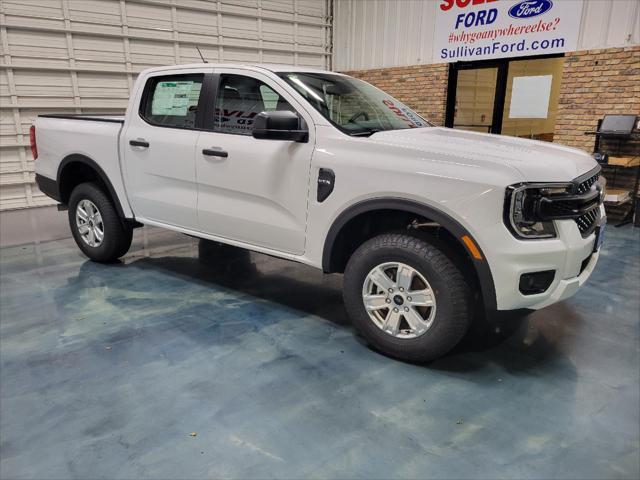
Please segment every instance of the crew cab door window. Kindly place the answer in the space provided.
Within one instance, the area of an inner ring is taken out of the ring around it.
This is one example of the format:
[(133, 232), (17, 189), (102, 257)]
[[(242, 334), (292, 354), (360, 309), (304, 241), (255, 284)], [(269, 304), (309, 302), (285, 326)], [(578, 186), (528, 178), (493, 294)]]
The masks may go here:
[(146, 94), (140, 107), (140, 114), (151, 125), (179, 128), (197, 128), (196, 120), (203, 79), (203, 74), (191, 74), (189, 75), (179, 75), (156, 77), (149, 80), (146, 89)]
[(255, 78), (241, 75), (221, 75), (214, 112), (214, 131), (221, 133), (245, 135), (249, 136), (252, 134), (253, 122), (256, 115), (264, 111), (288, 110), (296, 112), (290, 104), (268, 85)]

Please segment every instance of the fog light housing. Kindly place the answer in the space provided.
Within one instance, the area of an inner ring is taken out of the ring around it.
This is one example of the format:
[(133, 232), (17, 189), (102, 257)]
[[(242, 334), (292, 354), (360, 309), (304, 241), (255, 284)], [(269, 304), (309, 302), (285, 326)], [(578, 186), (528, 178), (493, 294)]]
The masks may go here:
[(520, 278), (519, 287), (520, 292), (524, 295), (531, 295), (543, 293), (549, 288), (555, 277), (555, 270), (548, 270), (546, 271), (534, 272), (522, 274)]

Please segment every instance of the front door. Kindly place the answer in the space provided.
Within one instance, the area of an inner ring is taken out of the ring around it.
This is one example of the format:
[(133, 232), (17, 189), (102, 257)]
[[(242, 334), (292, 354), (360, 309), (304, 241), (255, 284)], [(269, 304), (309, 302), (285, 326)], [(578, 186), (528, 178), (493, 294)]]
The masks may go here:
[(315, 136), (311, 127), (308, 143), (276, 140), (260, 140), (252, 137), (253, 118), (262, 111), (277, 110), (289, 110), (298, 113), (311, 126), (311, 119), (294, 99), (274, 81), (261, 73), (230, 69), (216, 70), (214, 89), (217, 93), (214, 108), (208, 110), (205, 125), (208, 131), (201, 132), (195, 151), (196, 175), (198, 179), (198, 217), (201, 231), (230, 239), (298, 255), (304, 253), (310, 166)]
[(124, 161), (123, 166), (126, 172), (128, 194), (136, 217), (183, 228), (197, 229), (197, 191), (194, 148), (200, 134), (198, 123), (202, 114), (198, 111), (202, 103), (204, 81), (207, 71), (195, 70), (185, 74), (157, 75), (149, 78), (141, 95), (139, 112), (130, 112), (128, 123), (122, 135)]

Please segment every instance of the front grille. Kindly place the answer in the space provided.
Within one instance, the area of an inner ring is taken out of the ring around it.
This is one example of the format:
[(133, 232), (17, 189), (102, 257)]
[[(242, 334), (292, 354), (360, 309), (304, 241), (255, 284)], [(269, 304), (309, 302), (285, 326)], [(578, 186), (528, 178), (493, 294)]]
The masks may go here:
[(543, 214), (547, 217), (556, 219), (559, 218), (574, 218), (576, 213), (576, 209), (579, 205), (574, 201), (563, 201), (558, 199), (551, 202), (545, 202), (544, 205)]
[(575, 188), (576, 194), (582, 194), (588, 192), (594, 184), (598, 181), (601, 172), (597, 172), (597, 173), (585, 180), (578, 184)]
[[(595, 229), (600, 215), (599, 208), (595, 208), (576, 218), (575, 221), (583, 238), (589, 236)], [(593, 186), (598, 182), (601, 172), (601, 167), (598, 166), (596, 172), (592, 174), (585, 179), (579, 178), (574, 181), (575, 183), (574, 192), (579, 195), (584, 194), (597, 187)], [(598, 206), (602, 200), (598, 199)]]
[(599, 215), (599, 209), (596, 208), (577, 218), (575, 220), (576, 223), (582, 236), (585, 237), (591, 234), (595, 228)]

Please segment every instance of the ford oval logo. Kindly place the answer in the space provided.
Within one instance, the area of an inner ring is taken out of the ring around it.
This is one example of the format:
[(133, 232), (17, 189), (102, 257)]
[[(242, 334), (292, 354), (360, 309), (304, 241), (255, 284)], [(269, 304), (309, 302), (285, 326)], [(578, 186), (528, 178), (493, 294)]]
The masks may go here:
[(534, 17), (543, 14), (551, 9), (553, 5), (552, 0), (524, 0), (511, 7), (508, 12), (509, 16), (519, 19)]

